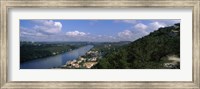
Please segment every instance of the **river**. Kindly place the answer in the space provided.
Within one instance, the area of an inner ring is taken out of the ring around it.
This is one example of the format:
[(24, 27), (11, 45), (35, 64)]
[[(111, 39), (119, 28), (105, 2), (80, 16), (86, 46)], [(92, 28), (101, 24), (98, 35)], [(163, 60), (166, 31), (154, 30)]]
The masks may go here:
[(67, 61), (76, 59), (80, 56), (84, 55), (87, 52), (92, 48), (93, 48), (93, 45), (86, 45), (88, 46), (84, 46), (74, 50), (61, 54), (54, 56), (52, 56), (44, 58), (38, 58), (40, 59), (33, 60), (26, 62), (20, 64), (20, 69), (47, 69), (55, 67), (58, 67), (63, 65), (66, 64)]

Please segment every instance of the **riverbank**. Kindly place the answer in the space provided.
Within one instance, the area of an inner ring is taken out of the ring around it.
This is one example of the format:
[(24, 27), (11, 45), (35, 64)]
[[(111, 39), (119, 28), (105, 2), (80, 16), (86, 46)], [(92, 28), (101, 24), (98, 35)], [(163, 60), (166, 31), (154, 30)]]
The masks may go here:
[(41, 58), (34, 60), (29, 61), (22, 63), (20, 63), (20, 69), (49, 69), (57, 67), (59, 67), (66, 64), (66, 62), (71, 60), (79, 58), (81, 56), (85, 55), (86, 53), (87, 52), (94, 47), (92, 46), (94, 45), (85, 45), (87, 46), (83, 46), (76, 49), (72, 50), (71, 51), (60, 54), (53, 56), (42, 58)]
[(45, 43), (31, 42), (21, 42), (20, 45), (20, 63), (26, 62), (32, 60), (36, 60), (40, 58), (43, 58), (53, 56), (67, 52), (75, 49), (79, 48), (79, 46), (64, 44), (57, 43), (49, 44)]
[(86, 52), (86, 54), (77, 58), (78, 59), (71, 60), (66, 62), (66, 64), (60, 67), (55, 68), (58, 69), (60, 69), (58, 68), (65, 69), (90, 69), (95, 65), (97, 64), (100, 56), (98, 51), (93, 51), (89, 50), (91, 51)]

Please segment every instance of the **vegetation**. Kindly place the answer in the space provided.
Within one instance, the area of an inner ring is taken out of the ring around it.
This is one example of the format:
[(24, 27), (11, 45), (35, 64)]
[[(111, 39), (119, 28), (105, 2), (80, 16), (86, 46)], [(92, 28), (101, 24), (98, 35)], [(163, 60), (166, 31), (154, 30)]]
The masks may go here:
[(55, 55), (60, 54), (66, 52), (70, 50), (72, 50), (79, 47), (80, 46), (75, 46), (67, 44), (53, 43), (47, 44), (49, 43), (32, 42), (20, 42), (20, 63), (23, 62), (33, 60), (35, 59), (42, 58)]
[[(95, 55), (94, 57), (94, 53), (91, 53), (81, 57), (84, 59), (92, 59), (92, 58), (97, 57), (95, 60), (94, 66), (91, 67), (94, 69), (152, 69), (177, 68), (175, 69), (180, 68), (180, 62), (178, 61), (169, 60), (169, 58), (177, 57), (179, 60), (180, 56), (180, 23), (168, 27), (160, 28), (156, 31), (152, 32), (148, 35), (138, 39), (133, 42), (126, 41), (122, 42), (54, 42), (50, 43), (40, 42), (20, 42), (20, 62), (23, 62), (40, 58), (42, 58), (59, 54), (75, 49), (82, 46), (89, 45), (93, 45), (94, 47), (89, 51), (93, 52), (99, 53)], [(88, 68), (91, 68), (89, 63), (86, 63), (87, 62), (91, 62), (91, 60), (90, 61), (86, 60), (85, 61), (85, 63), (81, 61), (77, 59), (77, 62), (80, 61), (79, 65), (75, 65), (75, 67), (79, 68), (83, 68), (82, 65), (89, 66)]]
[(121, 47), (127, 46), (130, 42), (128, 41), (123, 41), (119, 42), (107, 42), (97, 43), (93, 43), (91, 44), (95, 46), (90, 50), (95, 51), (101, 52), (100, 53), (101, 56), (105, 56), (112, 53), (112, 52), (116, 51)]
[[(166, 68), (165, 66), (164, 68), (164, 63), (169, 62), (171, 61), (166, 58), (171, 55), (178, 55), (176, 56), (180, 57), (180, 23), (178, 23), (173, 26), (172, 26), (161, 28), (153, 32), (152, 32), (148, 35), (137, 40), (125, 46), (118, 47), (116, 48), (111, 48), (116, 50), (110, 50), (114, 52), (110, 52), (106, 54), (99, 60), (98, 64), (93, 67), (93, 68), (102, 69), (122, 69), (126, 68), (131, 69), (153, 69)], [(180, 63), (178, 63), (174, 68), (180, 68)]]

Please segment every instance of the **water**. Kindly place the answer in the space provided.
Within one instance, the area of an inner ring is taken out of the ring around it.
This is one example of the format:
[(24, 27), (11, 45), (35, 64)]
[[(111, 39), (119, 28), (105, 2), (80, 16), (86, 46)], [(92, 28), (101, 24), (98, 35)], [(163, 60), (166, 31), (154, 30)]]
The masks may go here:
[(20, 69), (47, 69), (55, 67), (58, 67), (62, 65), (66, 64), (67, 61), (76, 59), (77, 58), (80, 56), (84, 55), (84, 54), (92, 48), (94, 47), (91, 45), (86, 45), (88, 46), (81, 47), (77, 49), (61, 54), (54, 56), (43, 58), (38, 59), (26, 62), (20, 64)]

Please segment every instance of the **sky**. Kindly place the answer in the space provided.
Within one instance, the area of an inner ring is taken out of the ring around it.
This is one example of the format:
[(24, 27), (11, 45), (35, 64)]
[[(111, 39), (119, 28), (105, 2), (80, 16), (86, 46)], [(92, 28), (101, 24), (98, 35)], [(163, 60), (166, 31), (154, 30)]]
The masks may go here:
[(36, 20), (20, 20), (20, 41), (24, 41), (45, 42), (65, 41), (65, 42), (69, 41), (70, 42), (78, 41), (99, 42), (111, 42), (128, 41), (132, 41), (137, 40), (137, 39), (149, 34), (149, 33), (154, 31), (161, 27), (171, 26), (175, 24), (176, 23), (180, 23), (180, 20), (172, 20), (168, 19), (162, 20), (115, 20), (40, 20), (34, 19)]

